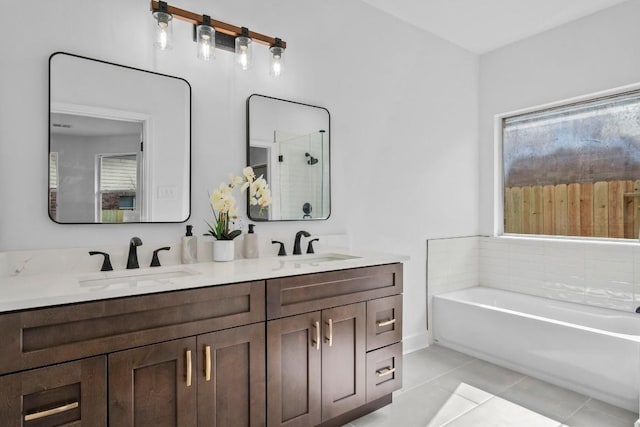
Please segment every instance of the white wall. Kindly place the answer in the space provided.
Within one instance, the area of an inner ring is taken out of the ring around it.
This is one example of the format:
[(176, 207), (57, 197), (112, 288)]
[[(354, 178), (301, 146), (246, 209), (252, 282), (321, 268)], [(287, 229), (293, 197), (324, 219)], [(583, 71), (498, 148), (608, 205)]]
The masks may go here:
[(638, 42), (640, 38), (640, 28), (637, 24), (637, 18), (640, 14), (640, 0), (631, 0), (574, 22), (513, 44), (481, 56), (479, 88), (480, 114), (480, 233), (490, 235), (493, 231), (493, 173), (494, 169), (493, 152), (493, 133), (494, 115), (640, 82), (640, 57), (638, 53)]
[(58, 0), (44, 9), (41, 0), (5, 0), (2, 15), (17, 17), (46, 15), (46, 32), (28, 30), (23, 19), (6, 19), (0, 27), (0, 63), (0, 201), (0, 251), (42, 248), (125, 246), (132, 235), (141, 237), (145, 245), (176, 240), (183, 234), (184, 224), (58, 225), (47, 218), (47, 123), (48, 57), (54, 51), (64, 51), (186, 78), (193, 88), (192, 223), (198, 236), (205, 231), (204, 219), (210, 219), (207, 193), (233, 172), (238, 174), (245, 163), (245, 100), (252, 92), (328, 107), (332, 120), (332, 211), (329, 221), (259, 224), (257, 233), (285, 240), (290, 251), (294, 233), (303, 227), (313, 234), (350, 233), (355, 247), (409, 254), (413, 258), (405, 265), (405, 336), (415, 338), (408, 346), (426, 342), (425, 238), (477, 234), (478, 185), (477, 112), (477, 57), (355, 0), (331, 0), (315, 2), (305, 0), (249, 1), (212, 0), (205, 3), (197, 0), (178, 0), (175, 5), (287, 40), (287, 69), (280, 80), (272, 80), (267, 73), (267, 49), (255, 45), (255, 67), (247, 73), (237, 73), (230, 53), (218, 50), (215, 63), (197, 62), (189, 24), (175, 22), (173, 51), (160, 53), (153, 51), (149, 2), (145, 0)]

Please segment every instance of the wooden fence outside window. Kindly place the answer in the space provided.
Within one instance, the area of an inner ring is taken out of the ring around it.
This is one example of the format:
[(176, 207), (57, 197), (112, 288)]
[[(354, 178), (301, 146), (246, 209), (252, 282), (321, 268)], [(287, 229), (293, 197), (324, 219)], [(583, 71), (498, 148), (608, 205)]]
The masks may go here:
[(640, 180), (621, 180), (619, 181), (608, 181), (514, 187), (505, 188), (504, 207), (504, 229), (505, 233), (619, 238), (639, 239), (640, 223), (639, 209), (640, 205)]

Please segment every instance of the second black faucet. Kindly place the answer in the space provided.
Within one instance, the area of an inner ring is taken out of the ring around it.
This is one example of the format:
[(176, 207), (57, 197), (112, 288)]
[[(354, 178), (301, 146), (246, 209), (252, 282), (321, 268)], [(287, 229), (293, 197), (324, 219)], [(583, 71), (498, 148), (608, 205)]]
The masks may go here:
[(306, 237), (310, 237), (310, 233), (306, 232), (308, 231), (301, 230), (296, 233), (293, 252), (293, 255), (299, 255), (302, 253), (301, 250), (301, 238), (302, 236)]
[(129, 253), (127, 263), (127, 269), (132, 269), (139, 268), (137, 253), (137, 247), (142, 245), (142, 240), (138, 237), (132, 237), (130, 241)]

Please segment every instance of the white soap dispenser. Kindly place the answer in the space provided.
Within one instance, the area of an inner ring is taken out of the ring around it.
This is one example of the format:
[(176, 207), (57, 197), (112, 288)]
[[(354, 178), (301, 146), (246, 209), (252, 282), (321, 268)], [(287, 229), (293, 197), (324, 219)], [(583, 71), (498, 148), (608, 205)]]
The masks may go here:
[(186, 225), (186, 235), (182, 237), (182, 250), (181, 255), (183, 264), (189, 264), (197, 262), (197, 237), (192, 234), (193, 225)]
[(244, 258), (259, 258), (259, 242), (258, 235), (254, 231), (255, 224), (248, 224), (248, 232), (244, 238)]

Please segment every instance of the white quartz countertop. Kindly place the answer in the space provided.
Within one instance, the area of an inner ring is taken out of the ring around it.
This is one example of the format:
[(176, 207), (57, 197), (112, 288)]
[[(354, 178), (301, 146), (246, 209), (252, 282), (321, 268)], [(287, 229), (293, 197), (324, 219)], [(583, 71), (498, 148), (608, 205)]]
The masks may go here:
[(402, 255), (358, 252), (354, 251), (341, 251), (332, 253), (249, 259), (241, 259), (229, 262), (211, 262), (129, 270), (119, 270), (108, 272), (56, 274), (44, 274), (0, 278), (0, 312), (10, 311), (138, 295), (274, 278), (386, 264), (406, 261), (410, 257)]

